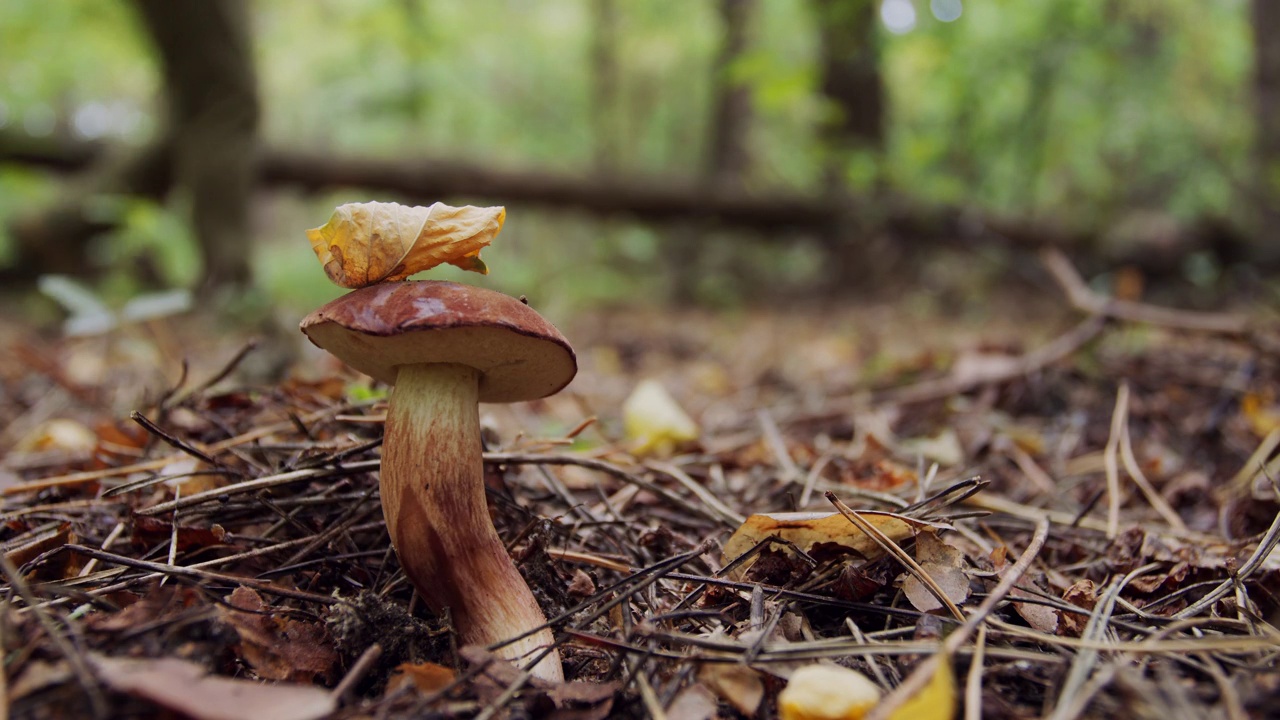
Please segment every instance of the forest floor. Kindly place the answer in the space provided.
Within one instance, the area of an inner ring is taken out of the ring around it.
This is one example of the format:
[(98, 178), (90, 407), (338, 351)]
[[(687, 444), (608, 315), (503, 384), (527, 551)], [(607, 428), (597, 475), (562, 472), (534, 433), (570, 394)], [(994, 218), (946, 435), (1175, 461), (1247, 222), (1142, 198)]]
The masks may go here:
[[(491, 516), (554, 627), (568, 683), (540, 682), (483, 648), (459, 647), (448, 623), (418, 603), (391, 550), (379, 503), (377, 471), (387, 394), (313, 349), (303, 349), (280, 379), (265, 382), (242, 338), (179, 321), (157, 321), (89, 339), (66, 339), (11, 324), (0, 325), (0, 548), (4, 555), (2, 705), (12, 717), (423, 717), (777, 717), (786, 679), (803, 666), (825, 661), (860, 670), (885, 692), (879, 717), (1042, 717), (1239, 718), (1280, 716), (1280, 554), (1275, 452), (1280, 445), (1280, 335), (1266, 317), (1178, 311), (1096, 295), (1060, 261), (1043, 297), (978, 321), (920, 317), (890, 304), (814, 313), (603, 312), (577, 318), (564, 330), (578, 349), (580, 375), (563, 393), (535, 403), (482, 407)], [(700, 425), (697, 437), (658, 454), (638, 452), (622, 421), (626, 399), (644, 378), (655, 378)], [(840, 521), (798, 520), (777, 531), (787, 542), (760, 542), (777, 523), (757, 513), (817, 511)], [(858, 519), (886, 531), (887, 544), (868, 543)]]

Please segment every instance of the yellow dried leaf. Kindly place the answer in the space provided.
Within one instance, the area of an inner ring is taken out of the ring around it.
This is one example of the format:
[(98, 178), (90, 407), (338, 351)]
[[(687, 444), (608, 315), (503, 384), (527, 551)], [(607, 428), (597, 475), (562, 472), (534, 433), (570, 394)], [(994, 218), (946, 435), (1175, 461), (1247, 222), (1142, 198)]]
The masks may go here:
[[(825, 543), (838, 545), (868, 560), (884, 556), (884, 551), (871, 537), (865, 534), (838, 512), (782, 512), (751, 515), (725, 543), (722, 554), (723, 563), (728, 564), (768, 537), (776, 537), (791, 543), (803, 551), (809, 552), (818, 544)], [(928, 524), (891, 513), (876, 511), (859, 511), (859, 515), (895, 542), (911, 537), (917, 529), (926, 528)], [(740, 568), (739, 572), (749, 567), (749, 563)]]
[(811, 664), (797, 669), (791, 676), (786, 687), (778, 696), (778, 711), (782, 720), (861, 720), (869, 710), (879, 702), (881, 695), (880, 689), (869, 679), (855, 670), (829, 664)]
[(889, 720), (950, 720), (954, 717), (956, 709), (956, 689), (954, 676), (949, 657), (944, 653), (939, 653), (925, 662), (933, 663), (929, 680), (921, 690), (897, 706), (888, 716)]
[(623, 404), (623, 418), (625, 435), (632, 444), (631, 451), (637, 455), (651, 455), (668, 456), (681, 446), (698, 439), (700, 431), (699, 426), (690, 418), (660, 382), (653, 380), (643, 380), (635, 389)]
[(396, 281), (444, 263), (484, 274), (489, 271), (478, 255), (499, 234), (505, 219), (505, 207), (449, 206), (439, 202), (427, 207), (401, 205), (397, 203), (368, 202), (339, 205), (326, 225), (306, 231), (312, 247), (330, 279), (341, 287), (358, 288), (381, 282)]

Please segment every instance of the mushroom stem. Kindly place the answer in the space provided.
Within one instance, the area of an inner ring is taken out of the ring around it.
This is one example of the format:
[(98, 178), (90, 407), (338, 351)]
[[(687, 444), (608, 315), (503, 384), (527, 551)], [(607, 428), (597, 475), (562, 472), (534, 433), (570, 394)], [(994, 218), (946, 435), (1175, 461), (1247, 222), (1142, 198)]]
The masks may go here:
[[(408, 577), (429, 606), (437, 612), (447, 608), (464, 643), (488, 645), (510, 639), (546, 623), (544, 615), (493, 526), (486, 504), (478, 404), (479, 373), (469, 366), (449, 363), (432, 363), (400, 366), (386, 422), (380, 479), (382, 505), (390, 537)], [(547, 628), (497, 650), (498, 655), (518, 662), (555, 643), (551, 630)], [(560, 658), (554, 650), (532, 669), (533, 675), (558, 682), (563, 680)]]

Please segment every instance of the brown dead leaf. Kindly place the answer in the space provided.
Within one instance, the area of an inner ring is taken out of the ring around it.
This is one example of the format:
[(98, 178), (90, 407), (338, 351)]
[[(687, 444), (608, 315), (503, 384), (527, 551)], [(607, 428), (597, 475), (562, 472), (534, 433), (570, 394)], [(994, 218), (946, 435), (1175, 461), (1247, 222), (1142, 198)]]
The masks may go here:
[[(787, 512), (750, 515), (725, 543), (721, 559), (726, 565), (744, 554), (769, 536), (790, 542), (804, 552), (809, 552), (819, 545), (829, 545), (869, 561), (884, 555), (884, 551), (872, 538), (864, 534), (838, 512)], [(858, 514), (895, 542), (911, 537), (916, 530), (931, 527), (925, 523), (891, 513), (875, 511), (863, 511)], [(739, 575), (750, 566), (749, 562), (740, 567)]]
[(196, 720), (242, 720), (246, 718), (271, 718), (275, 720), (312, 720), (327, 715), (336, 709), (334, 697), (322, 689), (303, 685), (270, 684), (211, 675), (200, 665), (174, 658), (128, 659), (92, 654), (89, 659), (97, 675), (114, 690), (150, 700), (158, 705)]
[(704, 664), (698, 675), (698, 680), (744, 715), (749, 716), (755, 715), (764, 697), (764, 686), (759, 674), (754, 670), (744, 665), (719, 663)]
[[(921, 532), (916, 536), (915, 555), (917, 562), (953, 603), (960, 605), (968, 598), (970, 589), (964, 554), (958, 549), (943, 541), (934, 532)], [(942, 602), (914, 575), (909, 575), (903, 584), (902, 589), (908, 600), (921, 612), (930, 612), (942, 608)]]
[(223, 619), (237, 631), (241, 639), (240, 650), (242, 657), (264, 679), (312, 682), (317, 676), (330, 681), (339, 658), (322, 626), (274, 614), (255, 591), (241, 585), (228, 598), (228, 603), (240, 611), (222, 608)]
[(1061, 622), (1058, 629), (1060, 635), (1075, 637), (1081, 637), (1097, 601), (1097, 587), (1094, 581), (1087, 579), (1082, 579), (1077, 581), (1063, 593), (1063, 600), (1084, 610), (1084, 614), (1065, 612), (1061, 613)]
[(547, 716), (547, 720), (604, 720), (611, 716), (615, 696), (619, 686), (616, 682), (600, 683), (577, 681), (557, 685), (546, 692), (556, 708)]
[(85, 619), (87, 628), (94, 632), (103, 633), (114, 633), (131, 631), (139, 626), (152, 623), (162, 618), (176, 614), (198, 602), (199, 597), (194, 589), (179, 585), (165, 585), (153, 584), (121, 609), (115, 612), (97, 611), (90, 614)]
[(505, 207), (452, 207), (439, 202), (427, 207), (405, 206), (395, 203), (368, 202), (347, 204), (337, 207), (326, 225), (306, 231), (313, 249), (330, 279), (341, 287), (358, 288), (381, 282), (397, 281), (445, 263), (484, 274), (489, 271), (478, 255), (499, 233), (505, 219)]
[[(135, 547), (144, 548), (154, 547), (158, 543), (170, 540), (173, 536), (173, 525), (167, 520), (150, 516), (134, 516), (133, 523), (132, 541)], [(215, 524), (207, 528), (184, 525), (179, 525), (176, 532), (178, 550), (183, 551), (223, 544), (227, 533), (222, 526)]]
[[(1013, 602), (1014, 609), (1031, 627), (1041, 632), (1052, 634), (1057, 632), (1062, 614), (1056, 609), (1037, 602)], [(1010, 598), (1029, 598), (1036, 597), (1026, 591), (1015, 588), (1010, 594)]]
[(64, 523), (46, 528), (42, 531), (26, 537), (19, 541), (12, 544), (6, 543), (1, 547), (6, 558), (15, 566), (19, 568), (43, 554), (49, 551), (77, 541), (75, 534), (70, 523)]
[[(1057, 610), (1037, 602), (1016, 602), (1012, 603), (1016, 612), (1033, 628), (1039, 631), (1052, 634), (1058, 631), (1061, 613)], [(1001, 545), (990, 554), (998, 577), (1003, 578), (1013, 566), (1007, 562), (1008, 548)], [(1024, 576), (1010, 593), (1011, 598), (1035, 599), (1036, 595), (1029, 591), (1037, 590), (1034, 584)]]
[(425, 662), (418, 664), (406, 663), (398, 665), (388, 682), (387, 689), (388, 694), (394, 692), (407, 685), (412, 684), (420, 693), (434, 693), (444, 688), (454, 681), (456, 677), (456, 670), (431, 662)]
[(151, 436), (140, 425), (104, 422), (98, 425), (96, 429), (98, 440), (93, 452), (94, 461), (91, 469), (99, 469), (132, 463), (142, 457), (144, 449)]
[(565, 591), (571, 596), (582, 598), (589, 597), (596, 592), (596, 585), (590, 576), (579, 568), (574, 570), (572, 578)]

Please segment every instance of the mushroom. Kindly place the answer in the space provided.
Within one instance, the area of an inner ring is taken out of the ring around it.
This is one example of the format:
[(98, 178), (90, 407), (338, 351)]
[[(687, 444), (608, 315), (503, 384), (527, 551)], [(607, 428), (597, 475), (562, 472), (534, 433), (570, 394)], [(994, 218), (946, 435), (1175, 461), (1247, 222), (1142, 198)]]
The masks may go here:
[[(305, 317), (300, 327), (310, 340), (354, 368), (394, 386), (387, 415), (380, 473), (381, 504), (390, 536), (405, 572), (426, 603), (437, 612), (448, 609), (463, 642), (490, 645), (523, 635), (545, 625), (547, 620), (492, 524), (486, 503), (478, 402), (522, 402), (552, 395), (569, 383), (577, 372), (575, 354), (562, 333), (521, 301), (494, 291), (446, 281), (414, 281), (371, 285), (340, 297)], [(555, 642), (550, 628), (543, 628), (503, 647), (497, 653), (510, 660), (524, 659)], [(556, 681), (563, 680), (559, 655), (553, 650), (532, 668), (533, 675)]]

